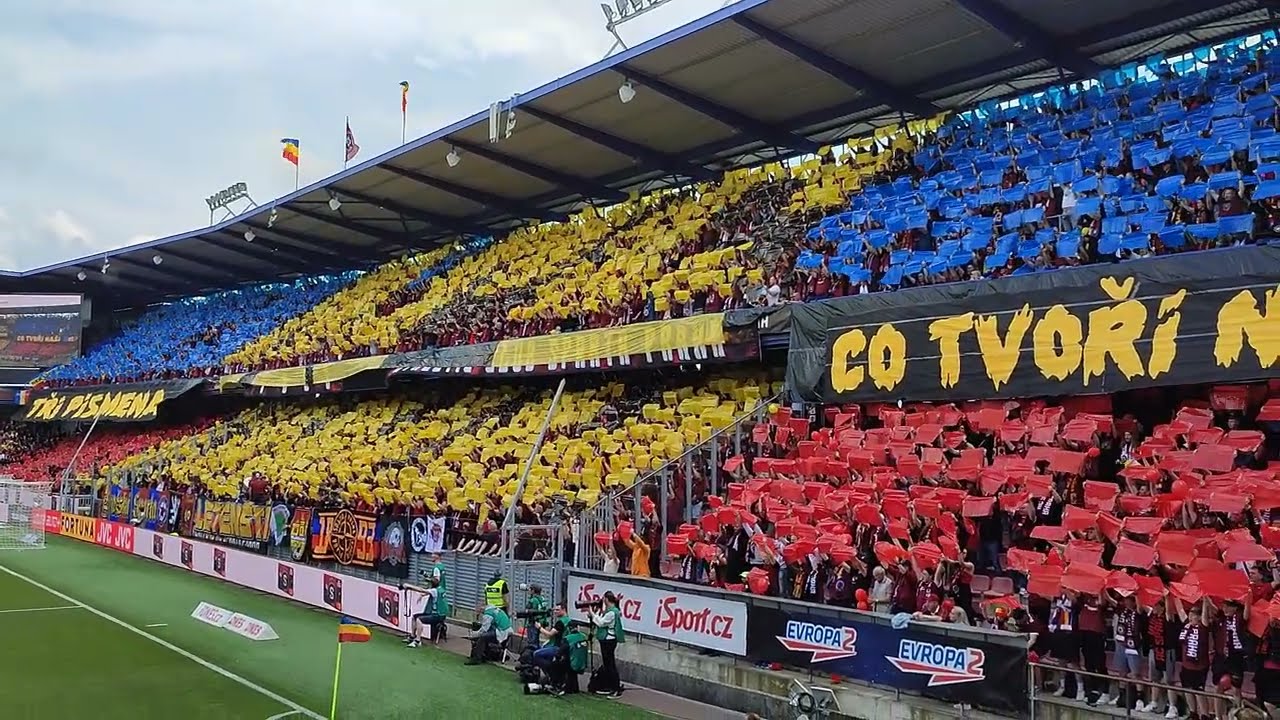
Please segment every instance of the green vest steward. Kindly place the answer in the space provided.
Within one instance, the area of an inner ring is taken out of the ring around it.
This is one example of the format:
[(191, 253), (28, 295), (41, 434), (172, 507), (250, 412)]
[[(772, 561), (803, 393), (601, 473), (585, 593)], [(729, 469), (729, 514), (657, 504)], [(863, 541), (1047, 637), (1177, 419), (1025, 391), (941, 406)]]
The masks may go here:
[(586, 635), (578, 631), (574, 631), (565, 637), (568, 648), (569, 666), (574, 673), (581, 673), (586, 671), (588, 660), (588, 650), (589, 642)]
[(434, 563), (433, 570), (433, 574), (438, 578), (439, 582), (438, 588), (442, 593), (447, 589), (446, 576), (446, 569), (443, 562)]
[(440, 615), (447, 617), (449, 616), (450, 607), (448, 599), (445, 596), (443, 590), (443, 586), (436, 588), (435, 601), (435, 612)]
[[(610, 611), (614, 613), (614, 619), (612, 627), (612, 633), (619, 644), (624, 643), (624, 635), (620, 609), (615, 608)], [(605, 640), (609, 634), (609, 628), (605, 627), (597, 627), (596, 634), (597, 640)]]
[(507, 613), (500, 608), (492, 607), (488, 607), (482, 612), (491, 618), (493, 627), (496, 631), (505, 632), (510, 631), (511, 627), (511, 621)]
[(505, 609), (505, 597), (506, 581), (500, 578), (485, 587), (484, 595), (486, 604), (488, 606)]

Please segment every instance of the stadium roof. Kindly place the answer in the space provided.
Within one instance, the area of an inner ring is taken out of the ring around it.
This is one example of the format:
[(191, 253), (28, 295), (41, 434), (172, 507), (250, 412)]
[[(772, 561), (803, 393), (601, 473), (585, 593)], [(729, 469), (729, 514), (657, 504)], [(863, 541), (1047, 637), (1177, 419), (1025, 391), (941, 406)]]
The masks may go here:
[[(515, 98), (518, 125), (512, 136), (490, 145), (488, 109), (265, 205), (208, 228), (24, 272), (0, 272), (0, 292), (83, 292), (100, 307), (126, 307), (300, 274), (367, 266), (462, 235), (495, 233), (530, 222), (559, 220), (587, 203), (612, 204), (638, 192), (710, 177), (720, 171), (798, 154), (890, 124), (1062, 83), (1162, 51), (1169, 54), (1276, 26), (1272, 0), (814, 0), (744, 0)], [(621, 103), (617, 89), (629, 80), (637, 91), (631, 103)], [(462, 155), (455, 168), (445, 161), (452, 147)], [(109, 273), (100, 272), (105, 257), (111, 261)]]

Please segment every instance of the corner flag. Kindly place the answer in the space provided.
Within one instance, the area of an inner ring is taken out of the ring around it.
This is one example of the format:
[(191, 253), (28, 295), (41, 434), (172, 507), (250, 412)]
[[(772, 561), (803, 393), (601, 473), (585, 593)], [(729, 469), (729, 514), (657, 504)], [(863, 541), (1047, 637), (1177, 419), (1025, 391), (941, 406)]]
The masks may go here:
[(336, 713), (341, 665), (342, 646), (347, 643), (362, 643), (371, 641), (371, 632), (368, 627), (349, 617), (343, 616), (340, 620), (338, 628), (338, 640), (331, 706), (330, 720), (336, 720)]

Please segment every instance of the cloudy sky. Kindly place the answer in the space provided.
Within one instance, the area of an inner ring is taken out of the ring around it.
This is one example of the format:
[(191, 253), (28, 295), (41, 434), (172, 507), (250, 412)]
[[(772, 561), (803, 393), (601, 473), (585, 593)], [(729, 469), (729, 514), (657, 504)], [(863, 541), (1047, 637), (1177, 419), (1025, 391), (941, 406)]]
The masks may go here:
[[(209, 223), (204, 196), (242, 180), (260, 204), (293, 189), (293, 168), (280, 158), (280, 137), (301, 139), (304, 185), (341, 169), (344, 117), (349, 115), (365, 160), (400, 144), (399, 81), (411, 82), (409, 137), (417, 137), (487, 107), (491, 101), (526, 91), (600, 59), (611, 44), (597, 0), (225, 0), (215, 3), (181, 0), (44, 0), (6, 5), (0, 36), (0, 106), (7, 132), (0, 136), (0, 268), (24, 270), (189, 230)], [(724, 0), (676, 0), (622, 27), (625, 39), (633, 45), (720, 8)]]

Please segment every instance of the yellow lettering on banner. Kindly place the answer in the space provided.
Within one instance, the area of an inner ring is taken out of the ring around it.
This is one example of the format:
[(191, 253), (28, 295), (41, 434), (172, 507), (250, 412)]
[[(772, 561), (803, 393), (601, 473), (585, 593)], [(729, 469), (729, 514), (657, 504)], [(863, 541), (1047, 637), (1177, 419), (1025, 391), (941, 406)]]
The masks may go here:
[(63, 513), (60, 517), (60, 534), (91, 543), (95, 542), (97, 522), (96, 518)]
[(65, 415), (72, 417), (76, 416), (84, 405), (89, 396), (86, 395), (70, 396), (65, 413)]
[(855, 329), (842, 334), (833, 342), (832, 355), (833, 359), (831, 370), (832, 386), (836, 392), (845, 392), (857, 389), (861, 384), (865, 376), (865, 370), (859, 366), (850, 367), (850, 363), (856, 360), (866, 348), (866, 338), (863, 332)]
[[(1129, 299), (1112, 306), (1095, 309), (1089, 313), (1089, 329), (1084, 344), (1083, 381), (1086, 386), (1093, 377), (1105, 375), (1107, 367), (1107, 356), (1111, 357), (1119, 371), (1129, 380), (1144, 375), (1145, 369), (1137, 350), (1137, 344), (1144, 332), (1149, 311), (1140, 301)], [(1112, 295), (1112, 299), (1119, 301), (1123, 296)], [(1125, 286), (1132, 288), (1132, 282)], [(1103, 282), (1104, 289), (1109, 286)]]
[(1182, 314), (1177, 311), (1188, 294), (1185, 289), (1162, 299), (1157, 312), (1157, 317), (1160, 321), (1155, 330), (1152, 337), (1150, 357), (1148, 363), (1148, 373), (1153, 380), (1171, 369), (1177, 353), (1177, 338)]
[(1062, 305), (1055, 305), (1049, 309), (1033, 329), (1033, 359), (1044, 378), (1062, 381), (1071, 375), (1080, 366), (1082, 359), (1083, 326), (1080, 320), (1071, 314)]
[(954, 387), (961, 379), (961, 356), (959, 342), (959, 337), (973, 327), (973, 312), (964, 314), (940, 319), (933, 322), (929, 325), (930, 339), (938, 343), (939, 352), (940, 384), (945, 388)]
[(907, 356), (906, 337), (889, 322), (880, 328), (872, 338), (868, 354), (868, 371), (875, 385), (882, 390), (891, 390), (899, 384), (906, 375)]
[(998, 329), (998, 316), (978, 317), (974, 322), (974, 327), (987, 375), (996, 390), (1009, 381), (1019, 361), (1022, 342), (1032, 323), (1033, 315), (1030, 304), (1026, 304), (1012, 316), (1005, 338), (1001, 339)]
[(1280, 358), (1280, 288), (1264, 291), (1261, 311), (1253, 293), (1246, 290), (1237, 294), (1220, 309), (1216, 322), (1217, 334), (1214, 349), (1214, 356), (1218, 365), (1227, 368), (1239, 360), (1246, 343), (1256, 352), (1261, 368), (1271, 368)]

